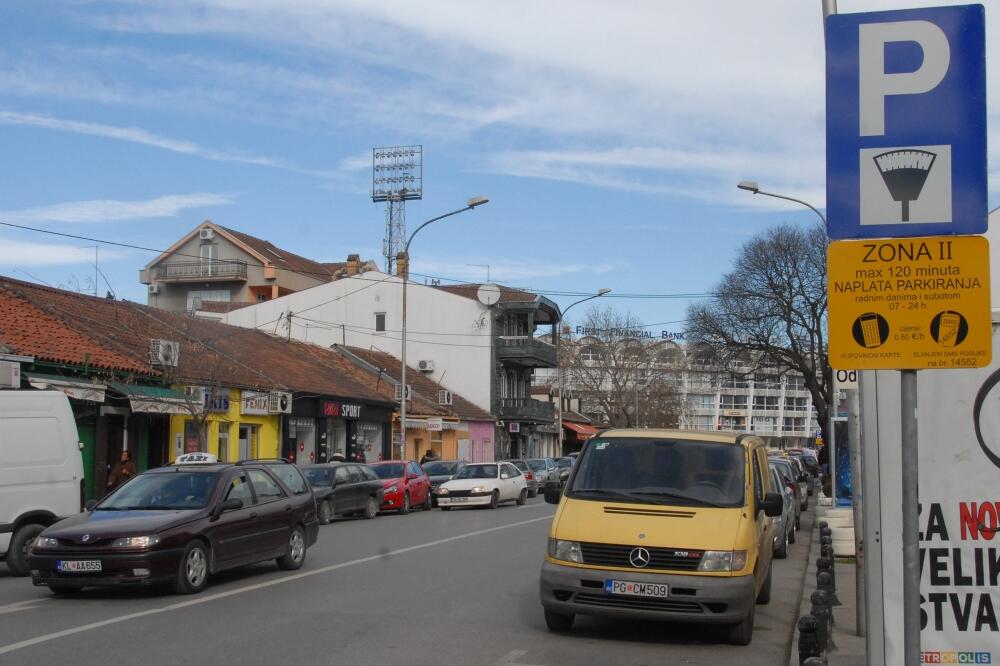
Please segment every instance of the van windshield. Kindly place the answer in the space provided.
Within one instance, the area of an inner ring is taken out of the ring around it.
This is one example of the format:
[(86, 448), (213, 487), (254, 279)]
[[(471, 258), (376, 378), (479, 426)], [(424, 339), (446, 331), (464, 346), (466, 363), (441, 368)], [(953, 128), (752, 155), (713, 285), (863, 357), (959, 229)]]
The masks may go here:
[(745, 462), (743, 448), (732, 444), (688, 440), (616, 438), (590, 441), (579, 461), (575, 477), (568, 495), (574, 498), (646, 503), (741, 507), (744, 502)]

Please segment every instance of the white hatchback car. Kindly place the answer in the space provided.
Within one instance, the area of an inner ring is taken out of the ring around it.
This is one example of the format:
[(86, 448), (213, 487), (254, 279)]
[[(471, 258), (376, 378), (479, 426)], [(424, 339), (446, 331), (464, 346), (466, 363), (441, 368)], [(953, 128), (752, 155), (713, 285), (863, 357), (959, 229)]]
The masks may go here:
[(446, 511), (456, 506), (487, 506), (495, 509), (499, 503), (507, 501), (516, 501), (519, 506), (525, 504), (528, 494), (526, 478), (518, 468), (507, 462), (468, 464), (452, 479), (442, 484), (437, 491), (437, 501), (440, 508)]

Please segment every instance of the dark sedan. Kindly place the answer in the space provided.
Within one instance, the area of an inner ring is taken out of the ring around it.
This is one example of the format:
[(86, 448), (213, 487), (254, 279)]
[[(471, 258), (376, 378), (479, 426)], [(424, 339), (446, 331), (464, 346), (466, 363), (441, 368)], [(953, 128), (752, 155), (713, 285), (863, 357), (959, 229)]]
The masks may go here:
[(218, 464), (207, 454), (187, 454), (177, 464), (150, 470), (127, 482), (89, 510), (59, 522), (44, 530), (33, 544), (29, 562), (34, 585), (46, 585), (56, 594), (93, 586), (139, 586), (169, 582), (177, 593), (197, 593), (206, 586), (209, 576), (220, 571), (274, 558), (281, 569), (292, 570), (302, 567), (308, 547), (315, 543), (318, 532), (315, 498), (307, 485), (295, 490), (281, 480), (286, 474), (274, 473), (275, 464), (250, 461), (234, 464)]
[(436, 493), (439, 486), (443, 483), (453, 478), (467, 465), (466, 461), (455, 460), (453, 461), (436, 461), (426, 462), (421, 466), (430, 479), (431, 484), (432, 500), (433, 506), (437, 506), (437, 502)]
[(362, 515), (368, 519), (375, 518), (383, 500), (383, 483), (372, 469), (366, 465), (351, 463), (329, 463), (306, 467), (303, 472), (311, 485), (316, 498), (320, 524), (328, 524), (337, 515)]

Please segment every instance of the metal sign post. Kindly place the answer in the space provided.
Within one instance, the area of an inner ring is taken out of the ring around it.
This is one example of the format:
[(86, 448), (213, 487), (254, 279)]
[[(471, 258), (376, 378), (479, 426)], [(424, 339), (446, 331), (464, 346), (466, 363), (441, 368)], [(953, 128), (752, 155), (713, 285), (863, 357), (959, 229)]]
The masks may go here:
[(917, 370), (902, 370), (901, 375), (901, 429), (903, 464), (902, 469), (902, 497), (903, 591), (904, 664), (918, 664), (920, 652), (920, 586), (919, 525), (918, 426), (916, 410), (918, 402)]

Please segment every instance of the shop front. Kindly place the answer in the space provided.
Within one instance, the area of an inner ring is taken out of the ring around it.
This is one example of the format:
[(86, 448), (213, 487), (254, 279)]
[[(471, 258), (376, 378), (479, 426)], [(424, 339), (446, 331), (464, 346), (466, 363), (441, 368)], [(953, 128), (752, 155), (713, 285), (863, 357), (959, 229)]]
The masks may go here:
[(282, 456), (300, 465), (328, 462), (338, 455), (347, 460), (370, 462), (389, 458), (389, 423), (391, 412), (388, 406), (349, 399), (329, 398), (314, 399), (308, 398), (297, 398), (293, 401), (292, 414), (286, 418), (285, 436), (281, 446)]
[(184, 453), (196, 451), (204, 451), (216, 455), (222, 463), (257, 458), (274, 458), (278, 456), (279, 422), (278, 414), (269, 413), (268, 392), (223, 388), (208, 389), (201, 387), (188, 387), (186, 391), (190, 405), (180, 414), (174, 414), (170, 421), (171, 460)]

